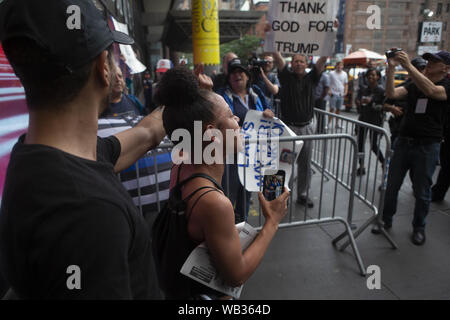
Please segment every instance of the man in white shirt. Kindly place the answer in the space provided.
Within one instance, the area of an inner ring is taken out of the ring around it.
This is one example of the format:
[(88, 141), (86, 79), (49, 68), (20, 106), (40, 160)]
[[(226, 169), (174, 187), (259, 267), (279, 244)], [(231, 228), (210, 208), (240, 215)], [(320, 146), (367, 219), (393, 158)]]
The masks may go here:
[[(341, 61), (336, 63), (335, 68), (329, 75), (330, 79), (330, 111), (331, 113), (335, 112), (338, 115), (343, 106), (344, 98), (347, 94), (348, 90), (348, 77), (347, 73), (343, 69), (343, 64)], [(340, 128), (336, 121), (336, 128)]]

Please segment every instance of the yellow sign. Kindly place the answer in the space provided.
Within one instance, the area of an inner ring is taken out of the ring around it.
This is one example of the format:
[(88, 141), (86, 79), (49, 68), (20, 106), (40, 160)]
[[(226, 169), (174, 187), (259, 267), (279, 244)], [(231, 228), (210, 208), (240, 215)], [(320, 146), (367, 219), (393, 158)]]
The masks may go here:
[(192, 0), (192, 34), (193, 42), (194, 64), (202, 63), (206, 65), (216, 65), (220, 64), (219, 27), (217, 0)]

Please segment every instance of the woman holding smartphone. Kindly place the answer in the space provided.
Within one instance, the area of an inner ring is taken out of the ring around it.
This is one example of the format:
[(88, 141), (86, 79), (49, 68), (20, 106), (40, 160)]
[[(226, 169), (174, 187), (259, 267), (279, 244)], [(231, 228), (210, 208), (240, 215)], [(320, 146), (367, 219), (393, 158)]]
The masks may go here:
[[(181, 197), (186, 203), (185, 217), (187, 228), (187, 239), (180, 238), (172, 241), (187, 241), (191, 250), (204, 241), (209, 249), (212, 259), (219, 273), (228, 285), (235, 287), (243, 284), (255, 271), (287, 210), (287, 200), (289, 196), (287, 189), (275, 201), (267, 202), (260, 192), (258, 195), (265, 221), (261, 230), (250, 246), (243, 253), (236, 227), (233, 206), (220, 187), (223, 174), (227, 148), (227, 142), (237, 146), (240, 138), (235, 136), (232, 141), (226, 141), (226, 130), (239, 131), (238, 119), (232, 112), (228, 105), (222, 97), (208, 90), (201, 89), (194, 74), (183, 68), (175, 68), (166, 72), (159, 85), (155, 97), (159, 105), (164, 105), (163, 122), (165, 130), (170, 138), (175, 129), (185, 129), (191, 134), (192, 150), (194, 150), (194, 121), (202, 121), (202, 133), (210, 137), (211, 141), (202, 141), (202, 152), (212, 142), (218, 143), (223, 149), (223, 162), (210, 164), (183, 164), (173, 166), (171, 174), (171, 190), (184, 181), (188, 181), (181, 186)], [(181, 265), (175, 267), (173, 273), (168, 275), (172, 286), (164, 292), (167, 299), (194, 299), (204, 293), (215, 299), (224, 298), (222, 294), (204, 286), (180, 274)], [(194, 154), (182, 154), (183, 159), (190, 159), (189, 163), (193, 163)], [(163, 273), (168, 270), (159, 270)]]
[[(385, 98), (385, 90), (378, 83), (381, 76), (381, 72), (371, 67), (366, 73), (368, 86), (364, 86), (359, 90), (358, 95), (355, 101), (358, 107), (360, 114), (358, 120), (382, 127), (384, 114), (383, 105)], [(384, 157), (379, 147), (378, 133), (371, 131), (370, 133), (371, 149), (376, 155), (382, 166), (384, 167)], [(367, 131), (367, 129), (363, 127), (358, 127), (358, 152), (364, 152), (364, 147)], [(357, 170), (357, 175), (364, 175), (366, 172), (364, 164), (364, 158), (360, 158), (359, 161), (360, 166)]]

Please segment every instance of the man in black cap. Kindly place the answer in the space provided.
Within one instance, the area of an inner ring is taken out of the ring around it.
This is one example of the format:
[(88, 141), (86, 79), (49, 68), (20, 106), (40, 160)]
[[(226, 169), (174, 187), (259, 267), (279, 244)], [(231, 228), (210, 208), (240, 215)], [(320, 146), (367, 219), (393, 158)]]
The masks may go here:
[(115, 66), (111, 50), (113, 42), (130, 45), (134, 41), (126, 35), (110, 30), (106, 22), (90, 0), (6, 0), (0, 4), (0, 39), (7, 57), (24, 85), (29, 113), (29, 131), (20, 137), (12, 151), (7, 173), (0, 214), (0, 271), (18, 297), (28, 299), (116, 299), (151, 298), (152, 268), (150, 237), (148, 226), (115, 174), (128, 167), (164, 138), (160, 110), (145, 118), (134, 128), (103, 140), (97, 137), (97, 118), (108, 105)]
[[(392, 228), (393, 215), (396, 213), (398, 193), (408, 170), (412, 171), (412, 180), (414, 195), (416, 199), (414, 211), (412, 241), (416, 245), (423, 245), (425, 241), (425, 220), (428, 213), (431, 199), (431, 193), (432, 177), (438, 160), (440, 144), (443, 134), (443, 124), (449, 106), (450, 96), (450, 84), (447, 78), (450, 62), (450, 53), (446, 51), (441, 51), (435, 54), (427, 53), (422, 56), (428, 62), (423, 74), (414, 67), (404, 51), (395, 52), (395, 57), (388, 60), (386, 94), (389, 99), (407, 99), (407, 106), (404, 112), (404, 118), (401, 124), (399, 136), (395, 143), (395, 149), (388, 176), (383, 215), (384, 229)], [(394, 76), (395, 68), (399, 63), (408, 73), (412, 82), (406, 86), (394, 88)], [(372, 231), (377, 234), (380, 229), (376, 228)]]
[[(384, 106), (384, 109), (392, 113), (392, 116), (388, 120), (391, 136), (391, 148), (393, 145), (395, 140), (399, 134), (400, 126), (403, 116), (403, 110), (406, 110), (407, 101), (406, 99), (400, 100), (386, 99)], [(417, 57), (411, 60), (411, 64), (418, 70), (423, 73), (428, 62), (421, 57)], [(406, 86), (413, 81), (409, 78), (397, 86)]]

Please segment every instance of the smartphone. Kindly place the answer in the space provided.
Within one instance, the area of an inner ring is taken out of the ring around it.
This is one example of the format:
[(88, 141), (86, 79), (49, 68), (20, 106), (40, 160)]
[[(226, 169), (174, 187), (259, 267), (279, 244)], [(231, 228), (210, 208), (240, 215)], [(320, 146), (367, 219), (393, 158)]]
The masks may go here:
[(275, 199), (283, 193), (285, 180), (285, 172), (284, 170), (280, 170), (274, 174), (264, 175), (263, 184), (263, 194), (266, 199), (266, 200), (271, 201)]

